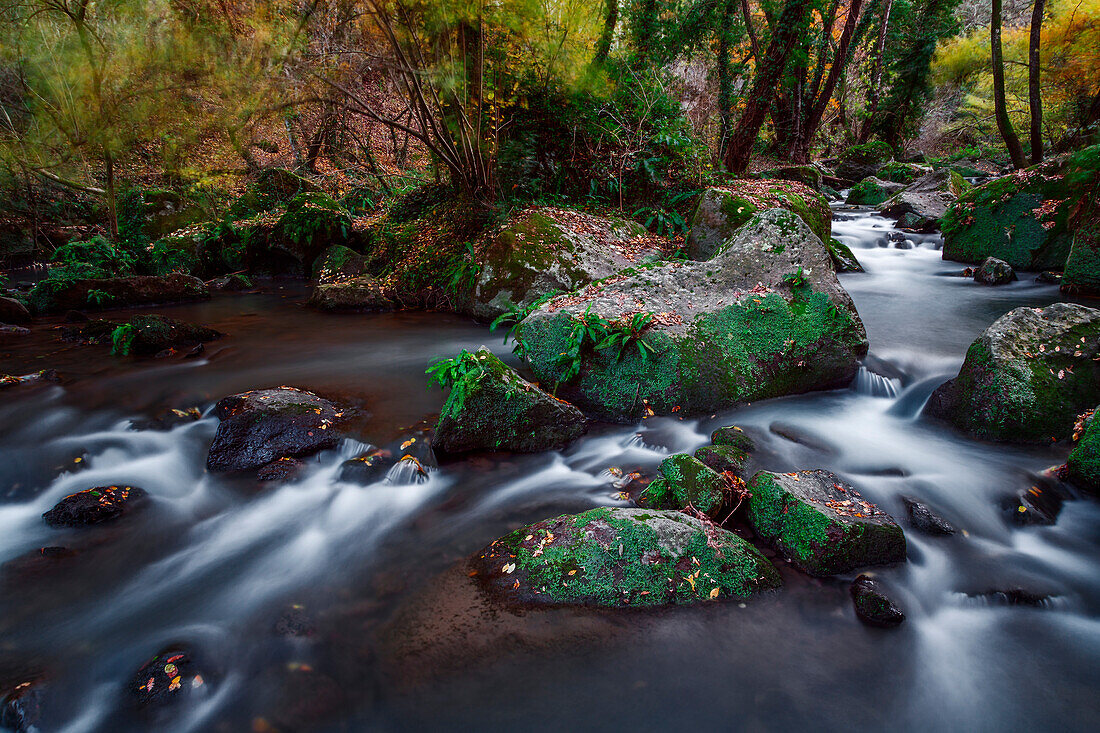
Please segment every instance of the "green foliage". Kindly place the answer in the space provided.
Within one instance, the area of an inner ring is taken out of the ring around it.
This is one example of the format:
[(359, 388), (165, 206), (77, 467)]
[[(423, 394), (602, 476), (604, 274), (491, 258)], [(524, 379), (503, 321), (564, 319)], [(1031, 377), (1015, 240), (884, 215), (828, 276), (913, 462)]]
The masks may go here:
[(806, 286), (806, 281), (802, 267), (800, 266), (796, 272), (788, 273), (783, 276), (783, 282), (791, 286), (792, 288)]
[(519, 326), (525, 318), (561, 293), (561, 291), (555, 290), (526, 305), (522, 305), (512, 310), (502, 314), (492, 321), (489, 329), (493, 331), (502, 326), (510, 326), (504, 338), (505, 345), (509, 338), (515, 338), (513, 353), (522, 358), (525, 352), (523, 343), (519, 333)]
[(347, 211), (327, 195), (319, 192), (305, 192), (297, 195), (287, 204), (286, 211), (280, 218), (278, 224), (280, 235), (292, 242), (302, 245), (310, 245), (323, 239), (347, 238), (351, 228), (351, 218)]
[(598, 351), (610, 348), (617, 348), (616, 361), (620, 361), (631, 346), (635, 346), (643, 365), (656, 350), (642, 339), (643, 334), (653, 323), (654, 315), (650, 313), (635, 313), (631, 317), (616, 321), (611, 321), (591, 312), (590, 305), (584, 312), (572, 317), (570, 328), (564, 338), (564, 347), (557, 357), (556, 366), (562, 370), (557, 385), (568, 383), (578, 376), (587, 350)]
[(452, 389), (448, 404), (464, 404), (471, 389), (486, 373), (476, 355), (464, 349), (457, 357), (440, 359), (428, 367), (425, 373), (429, 376), (427, 389), (437, 385), (443, 390)]
[(122, 356), (128, 356), (131, 352), (134, 341), (137, 335), (137, 331), (134, 326), (129, 323), (125, 323), (116, 327), (112, 333), (111, 337), (112, 343), (112, 354)]
[(89, 304), (99, 307), (101, 307), (115, 300), (115, 297), (111, 294), (105, 291), (96, 289), (90, 289), (87, 295), (87, 299)]

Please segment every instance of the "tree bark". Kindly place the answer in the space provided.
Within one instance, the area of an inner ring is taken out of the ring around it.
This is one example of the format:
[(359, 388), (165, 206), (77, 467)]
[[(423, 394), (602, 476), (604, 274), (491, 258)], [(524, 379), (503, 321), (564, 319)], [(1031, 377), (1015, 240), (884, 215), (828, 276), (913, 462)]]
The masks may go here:
[(597, 41), (594, 62), (599, 65), (604, 63), (608, 58), (613, 42), (619, 14), (619, 4), (618, 0), (605, 0), (606, 4), (605, 16), (603, 29), (600, 37)]
[(734, 173), (742, 173), (747, 168), (757, 136), (776, 94), (777, 85), (787, 65), (791, 52), (800, 34), (804, 32), (812, 0), (787, 0), (782, 13), (776, 24), (774, 33), (765, 56), (759, 61), (743, 114), (726, 150), (725, 163), (728, 170)]
[(1029, 51), (1029, 104), (1031, 117), (1030, 122), (1030, 161), (1033, 165), (1042, 162), (1043, 158), (1042, 127), (1042, 109), (1040, 79), (1040, 56), (1041, 34), (1045, 4), (1045, 0), (1035, 0), (1031, 19)]
[(872, 128), (872, 123), (876, 114), (881, 90), (881, 84), (883, 68), (884, 54), (893, 0), (885, 0), (878, 40), (875, 52), (875, 59), (869, 93), (867, 115), (861, 126), (858, 137), (858, 143), (863, 144), (867, 142)]
[(1014, 130), (1007, 111), (1004, 74), (1004, 65), (1001, 41), (1002, 17), (1002, 0), (992, 0), (992, 15), (990, 28), (991, 46), (991, 56), (994, 84), (995, 115), (998, 128), (1008, 150), (1013, 166), (1019, 170), (1027, 165), (1019, 139)]
[(732, 26), (733, 0), (727, 0), (723, 5), (719, 28), (717, 69), (718, 75), (718, 111), (720, 124), (719, 155), (723, 155), (731, 134), (732, 126), (733, 94), (733, 74), (731, 66), (731, 55), (730, 44), (732, 33)]

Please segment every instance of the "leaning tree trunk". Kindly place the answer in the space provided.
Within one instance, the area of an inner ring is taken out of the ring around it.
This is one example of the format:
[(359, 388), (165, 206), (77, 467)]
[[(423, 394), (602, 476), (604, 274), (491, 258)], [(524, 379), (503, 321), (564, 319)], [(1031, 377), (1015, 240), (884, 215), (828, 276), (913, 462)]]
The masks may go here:
[(606, 10), (603, 29), (601, 35), (596, 44), (596, 50), (594, 61), (597, 65), (602, 64), (606, 61), (609, 55), (613, 42), (619, 14), (619, 4), (618, 0), (606, 0)]
[(725, 161), (727, 169), (734, 173), (742, 173), (747, 167), (760, 129), (775, 96), (778, 82), (786, 67), (792, 50), (797, 42), (800, 32), (804, 32), (812, 0), (787, 0), (766, 53), (758, 66), (746, 103), (745, 109), (727, 147)]
[(1013, 166), (1019, 170), (1027, 166), (1020, 141), (1015, 132), (1007, 112), (1004, 73), (1004, 65), (1001, 41), (1002, 15), (1002, 0), (992, 0), (992, 14), (990, 30), (991, 40), (991, 56), (993, 72), (995, 113), (997, 125), (1008, 150)]
[(879, 34), (875, 52), (875, 58), (868, 99), (867, 115), (862, 124), (859, 133), (857, 143), (862, 144), (866, 143), (871, 133), (873, 121), (877, 111), (881, 87), (885, 47), (893, 1), (894, 0), (885, 0)]
[(1036, 164), (1042, 162), (1043, 156), (1042, 133), (1042, 110), (1040, 80), (1040, 53), (1041, 37), (1045, 0), (1035, 0), (1031, 19), (1029, 53), (1029, 104), (1031, 117), (1030, 122), (1030, 164)]

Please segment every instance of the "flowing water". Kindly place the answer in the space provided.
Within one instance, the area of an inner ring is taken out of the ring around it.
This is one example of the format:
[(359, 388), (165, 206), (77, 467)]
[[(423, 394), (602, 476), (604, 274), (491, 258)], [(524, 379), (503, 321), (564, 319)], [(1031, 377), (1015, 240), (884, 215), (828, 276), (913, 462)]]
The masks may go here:
[[(295, 730), (314, 720), (319, 730), (680, 729), (704, 725), (723, 729), (1098, 730), (1096, 678), (1100, 663), (1100, 505), (1090, 497), (1066, 501), (1054, 526), (1020, 526), (1011, 520), (1011, 498), (1064, 458), (1064, 449), (1025, 449), (972, 442), (918, 415), (930, 392), (961, 365), (968, 344), (994, 319), (1015, 306), (1053, 303), (1058, 290), (1029, 280), (990, 289), (958, 276), (961, 266), (941, 260), (936, 236), (904, 237), (885, 220), (859, 210), (836, 212), (835, 234), (854, 249), (868, 272), (841, 276), (866, 324), (872, 351), (850, 389), (762, 402), (702, 419), (651, 419), (633, 426), (598, 426), (566, 451), (527, 456), (482, 456), (444, 465), (419, 484), (399, 472), (368, 486), (339, 481), (339, 464), (365, 447), (353, 440), (311, 459), (302, 475), (278, 486), (207, 474), (203, 462), (217, 422), (209, 416), (165, 430), (135, 429), (167, 407), (209, 409), (221, 395), (285, 383), (339, 396), (359, 408), (356, 429), (373, 444), (393, 440), (441, 406), (442, 395), (424, 388), (423, 368), (435, 359), (486, 343), (504, 356), (509, 349), (478, 324), (443, 314), (321, 315), (303, 308), (305, 290), (294, 286), (157, 311), (210, 325), (228, 334), (197, 360), (122, 361), (95, 348), (62, 344), (47, 324), (22, 343), (1, 346), (2, 371), (18, 373), (55, 366), (64, 384), (4, 395), (0, 407), (0, 572), (0, 686), (38, 675), (44, 678), (43, 730)], [(452, 578), (459, 560), (521, 524), (599, 505), (622, 505), (617, 471), (651, 471), (667, 453), (695, 449), (715, 427), (735, 423), (757, 439), (759, 464), (771, 470), (825, 468), (841, 473), (886, 510), (903, 518), (902, 495), (928, 503), (963, 532), (937, 539), (908, 530), (909, 562), (873, 571), (908, 615), (896, 631), (870, 630), (853, 617), (846, 578), (812, 580), (783, 567), (784, 590), (749, 601), (645, 612), (534, 611), (523, 614), (462, 611)], [(124, 712), (129, 677), (152, 655), (179, 643), (198, 651), (209, 683), (192, 703), (150, 719)], [(47, 528), (40, 515), (73, 490), (120, 482), (143, 487), (154, 497), (148, 509), (119, 523), (82, 532)], [(1037, 606), (1012, 605), (985, 592), (1018, 588), (1049, 596)], [(35, 551), (46, 546), (67, 546), (77, 555), (44, 563)]]

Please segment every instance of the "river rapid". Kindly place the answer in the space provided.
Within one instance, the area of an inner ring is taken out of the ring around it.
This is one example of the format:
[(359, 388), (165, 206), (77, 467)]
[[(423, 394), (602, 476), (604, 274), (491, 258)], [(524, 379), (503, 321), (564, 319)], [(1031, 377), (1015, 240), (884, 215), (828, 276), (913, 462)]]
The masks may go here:
[[(970, 342), (999, 316), (1018, 305), (1042, 306), (1061, 299), (1057, 289), (1030, 278), (992, 289), (958, 276), (963, 266), (940, 260), (939, 237), (904, 235), (868, 211), (837, 209), (833, 233), (852, 248), (868, 272), (841, 275), (867, 328), (871, 354), (851, 388), (763, 402), (700, 419), (655, 418), (630, 426), (599, 425), (566, 450), (527, 456), (487, 455), (445, 464), (423, 484), (341, 482), (338, 465), (364, 448), (354, 440), (314, 457), (297, 479), (274, 485), (205, 473), (205, 456), (218, 422), (208, 412), (224, 394), (286, 384), (340, 397), (360, 409), (355, 427), (372, 443), (384, 445), (441, 408), (442, 394), (425, 389), (424, 367), (438, 358), (486, 344), (510, 360), (509, 347), (480, 324), (443, 314), (323, 315), (304, 308), (305, 288), (291, 285), (154, 311), (226, 332), (198, 359), (120, 360), (101, 349), (62, 343), (46, 321), (21, 341), (0, 347), (1, 372), (24, 373), (52, 366), (64, 384), (5, 394), (0, 402), (0, 565), (0, 686), (43, 674), (43, 731), (206, 730), (315, 730), (680, 730), (704, 726), (726, 730), (1099, 730), (1097, 672), (1100, 668), (1100, 502), (1071, 496), (1052, 526), (1022, 526), (1012, 520), (1011, 498), (1065, 458), (1065, 448), (1023, 448), (978, 443), (918, 415), (931, 390), (958, 370)], [(841, 474), (906, 526), (909, 562), (872, 571), (908, 616), (897, 630), (868, 629), (852, 613), (847, 577), (814, 580), (783, 567), (784, 589), (743, 603), (609, 614), (580, 610), (459, 613), (441, 625), (406, 620), (452, 612), (451, 580), (461, 559), (522, 524), (597, 506), (625, 505), (608, 469), (653, 471), (665, 455), (704, 445), (714, 427), (739, 424), (758, 441), (757, 460), (768, 470), (828, 469)], [(156, 719), (124, 711), (129, 677), (162, 648), (183, 643), (201, 651), (209, 683), (205, 695)], [(49, 529), (40, 516), (69, 492), (120, 482), (142, 487), (153, 497), (148, 509), (117, 524), (84, 531)], [(936, 539), (907, 528), (902, 495), (925, 502), (963, 531)], [(165, 409), (196, 406), (206, 417), (165, 430), (134, 428)], [(986, 592), (1018, 588), (1050, 597), (1037, 606), (1014, 605)], [(44, 565), (25, 558), (45, 546), (69, 546), (76, 556)]]

